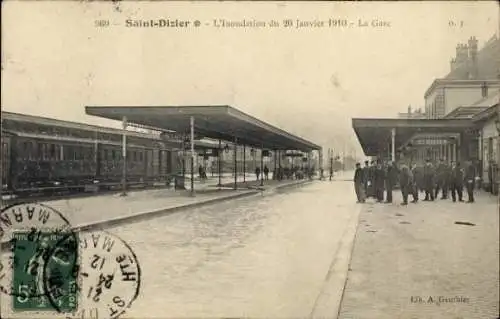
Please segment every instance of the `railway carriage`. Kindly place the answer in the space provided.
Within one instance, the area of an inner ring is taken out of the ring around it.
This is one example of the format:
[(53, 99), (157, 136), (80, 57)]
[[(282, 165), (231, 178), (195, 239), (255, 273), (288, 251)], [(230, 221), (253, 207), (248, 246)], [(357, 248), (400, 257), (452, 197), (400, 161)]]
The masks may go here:
[[(86, 186), (98, 184), (106, 189), (119, 184), (123, 176), (122, 137), (122, 130), (89, 125), (7, 112), (2, 112), (2, 134), (1, 138), (2, 148), (2, 186), (3, 192), (28, 193), (46, 190), (66, 189), (83, 190)], [(171, 176), (179, 171), (177, 152), (172, 150), (176, 143), (165, 141), (154, 135), (127, 131), (127, 183), (169, 182)]]

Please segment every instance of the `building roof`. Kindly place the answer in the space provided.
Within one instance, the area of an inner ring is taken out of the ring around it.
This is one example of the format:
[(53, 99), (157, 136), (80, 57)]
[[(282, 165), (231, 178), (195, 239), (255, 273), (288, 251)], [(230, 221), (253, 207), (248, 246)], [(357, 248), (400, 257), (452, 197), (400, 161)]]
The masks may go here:
[(486, 121), (496, 117), (500, 121), (500, 117), (499, 113), (500, 109), (499, 103), (496, 104), (491, 106), (492, 107), (487, 108), (480, 112), (476, 113), (472, 119), (472, 121), (476, 123)]
[(479, 79), (464, 80), (444, 79), (435, 79), (430, 86), (426, 91), (423, 98), (426, 98), (433, 92), (435, 88), (440, 87), (481, 87), (484, 85), (491, 87), (492, 86), (496, 86), (496, 87), (500, 86), (500, 79), (477, 80)]
[(449, 113), (445, 116), (442, 118), (449, 119), (454, 119), (471, 118), (476, 114), (486, 109), (487, 109), (487, 107), (475, 106), (469, 106), (465, 107), (459, 107), (455, 109)]
[[(477, 74), (476, 78), (484, 80), (491, 79), (499, 79), (500, 65), (500, 39), (495, 35), (486, 42), (482, 49), (477, 52)], [(465, 61), (460, 64), (453, 70), (448, 73), (444, 78), (450, 80), (464, 80), (468, 79), (471, 69), (471, 65)]]
[(136, 106), (127, 106), (123, 107), (113, 106), (86, 106), (87, 114), (120, 121), (125, 116), (129, 122), (150, 127), (154, 127), (186, 134), (190, 132), (190, 119), (193, 115), (195, 132), (208, 138), (232, 141), (236, 138), (238, 143), (258, 148), (264, 148), (282, 150), (292, 149), (304, 151), (321, 150), (320, 146), (255, 118), (228, 105), (214, 105), (210, 106), (162, 106), (158, 107)]
[(473, 106), (483, 107), (487, 108), (492, 106), (498, 103), (500, 98), (500, 91), (498, 91), (493, 94), (487, 96), (483, 98), (472, 104), (470, 105)]

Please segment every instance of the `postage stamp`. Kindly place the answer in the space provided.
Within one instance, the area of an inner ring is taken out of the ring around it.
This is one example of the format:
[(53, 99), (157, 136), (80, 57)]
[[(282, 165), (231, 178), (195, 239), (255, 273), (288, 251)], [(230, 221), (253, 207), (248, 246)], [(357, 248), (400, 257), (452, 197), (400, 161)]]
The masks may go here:
[[(48, 292), (44, 284), (44, 273), (51, 272), (64, 271), (63, 267), (55, 267), (63, 263), (69, 269), (74, 269), (77, 265), (77, 244), (72, 250), (67, 249), (65, 256), (55, 254), (56, 244), (63, 239), (70, 242), (76, 242), (76, 234), (71, 231), (71, 225), (63, 215), (51, 207), (37, 203), (19, 204), (4, 207), (0, 213), (0, 238), (2, 248), (0, 258), (0, 289), (2, 293), (11, 296), (11, 307), (14, 312), (35, 311), (55, 311), (48, 298)], [(57, 288), (65, 295), (58, 309), (70, 311), (76, 308), (77, 304), (72, 301), (77, 299), (74, 293), (68, 293), (73, 284), (68, 280)], [(51, 264), (50, 270), (45, 270), (50, 257), (54, 260)]]
[[(52, 294), (59, 295), (57, 310), (63, 312), (74, 311), (77, 306), (76, 276), (74, 274), (77, 264), (77, 246), (74, 242), (74, 237), (70, 234), (57, 231), (53, 232), (42, 232), (36, 233), (32, 232), (14, 232), (14, 261), (12, 289), (15, 293), (13, 301), (13, 311), (34, 311), (55, 310), (48, 298), (49, 291), (53, 289)], [(55, 246), (63, 240), (73, 245), (63, 250)], [(51, 275), (50, 285), (46, 287), (44, 277), (45, 273)]]
[[(73, 295), (68, 296), (65, 292), (65, 288), (76, 287), (79, 291), (78, 307), (67, 314), (67, 318), (80, 318), (85, 315), (107, 318), (117, 318), (125, 312), (139, 295), (141, 279), (141, 269), (135, 253), (127, 243), (117, 236), (104, 231), (80, 234), (78, 244), (79, 264), (77, 268), (69, 269), (70, 263), (65, 266), (59, 262), (59, 266), (52, 265), (58, 263), (58, 255), (73, 258), (72, 251), (74, 251), (75, 237), (70, 236), (62, 239), (56, 246), (49, 258), (50, 262), (46, 264), (44, 276), (46, 290), (48, 294), (48, 298), (52, 306), (59, 312), (67, 312), (75, 304), (70, 304)], [(72, 282), (76, 271), (78, 279), (76, 283)]]

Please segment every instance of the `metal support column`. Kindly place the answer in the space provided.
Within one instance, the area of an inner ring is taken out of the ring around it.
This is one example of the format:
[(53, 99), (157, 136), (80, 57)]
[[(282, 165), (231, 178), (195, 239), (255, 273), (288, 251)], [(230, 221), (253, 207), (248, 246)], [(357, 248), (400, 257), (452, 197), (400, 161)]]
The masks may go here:
[(264, 184), (264, 178), (263, 174), (264, 176), (263, 169), (264, 165), (263, 164), (263, 146), (262, 144), (261, 151), (261, 168), (260, 166), (261, 171), (260, 178), (261, 176), (261, 181), (260, 186), (263, 186)]
[(221, 144), (221, 140), (219, 139), (218, 155), (218, 166), (217, 164), (218, 172), (218, 184), (217, 186), (221, 187), (221, 155), (222, 151)]
[(318, 151), (319, 153), (319, 163), (320, 177), (321, 181), (324, 177), (324, 173), (323, 166), (324, 168), (323, 157), (323, 150), (322, 148)]
[(234, 188), (236, 191), (237, 187), (237, 139), (235, 136), (234, 141)]
[(397, 129), (393, 128), (391, 130), (391, 161), (394, 163), (396, 159), (395, 154), (395, 142), (396, 130)]
[(127, 190), (126, 192), (127, 186), (127, 139), (126, 130), (128, 125), (127, 120), (128, 119), (124, 116), (122, 119), (123, 132), (122, 137), (122, 159), (123, 163), (122, 168), (122, 191), (121, 196), (126, 196), (127, 194)]
[(277, 180), (277, 157), (276, 159), (277, 154), (277, 150), (275, 148), (273, 152), (274, 157), (274, 161), (273, 178), (275, 180)]
[(194, 116), (190, 116), (190, 135), (191, 163), (191, 196), (194, 196), (194, 163), (195, 159), (194, 142)]
[(278, 150), (278, 180), (281, 180), (282, 175), (281, 162), (281, 158), (282, 154), (280, 150)]
[(245, 184), (246, 180), (246, 162), (245, 164), (246, 158), (246, 147), (247, 146), (243, 145), (243, 181)]

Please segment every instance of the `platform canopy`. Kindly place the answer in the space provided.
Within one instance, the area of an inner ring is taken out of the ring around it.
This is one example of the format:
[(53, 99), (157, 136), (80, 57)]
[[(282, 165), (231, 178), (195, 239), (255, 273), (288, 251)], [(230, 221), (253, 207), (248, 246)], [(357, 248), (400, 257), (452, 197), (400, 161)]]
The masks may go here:
[(366, 156), (376, 156), (381, 152), (389, 150), (392, 137), (392, 129), (395, 129), (395, 148), (398, 149), (402, 146), (407, 144), (414, 137), (423, 134), (435, 134), (441, 136), (448, 134), (452, 137), (465, 131), (473, 126), (472, 119), (388, 119), (366, 118), (354, 118), (351, 123)]
[(164, 106), (160, 107), (138, 106), (128, 107), (100, 106), (86, 106), (86, 114), (121, 121), (125, 116), (129, 123), (187, 134), (190, 130), (190, 117), (194, 116), (195, 133), (211, 139), (219, 139), (232, 142), (237, 138), (237, 144), (259, 148), (285, 150), (297, 150), (304, 151), (321, 150), (320, 146), (257, 119), (230, 106), (218, 105), (216, 106)]

